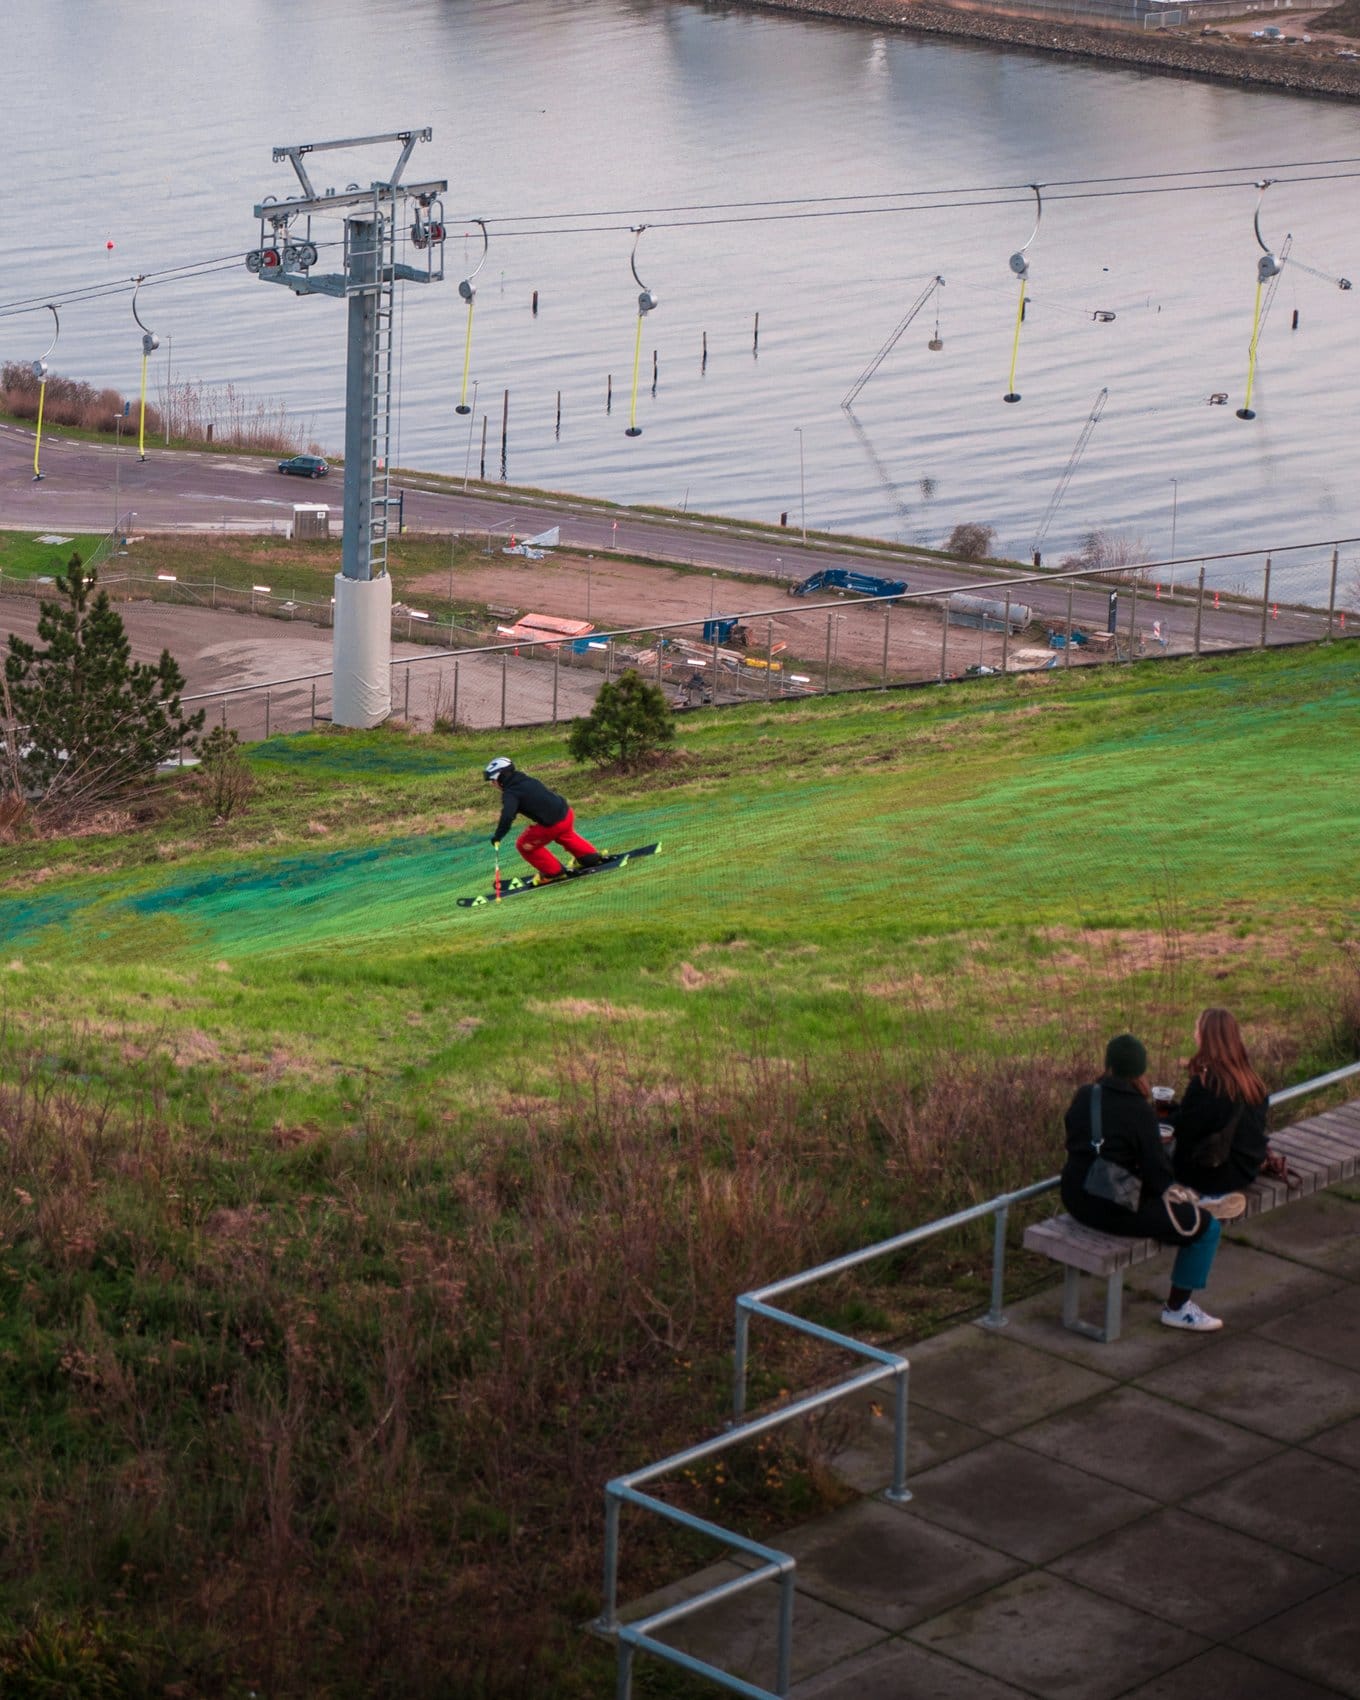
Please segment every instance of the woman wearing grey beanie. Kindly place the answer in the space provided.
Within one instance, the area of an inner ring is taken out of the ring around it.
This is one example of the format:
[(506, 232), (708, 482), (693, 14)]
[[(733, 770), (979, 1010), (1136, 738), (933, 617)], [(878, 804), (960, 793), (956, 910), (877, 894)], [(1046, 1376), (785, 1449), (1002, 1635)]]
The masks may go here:
[(1223, 1321), (1204, 1312), (1192, 1295), (1206, 1286), (1221, 1232), (1219, 1220), (1241, 1216), (1247, 1203), (1241, 1192), (1203, 1203), (1176, 1187), (1171, 1162), (1165, 1153), (1146, 1078), (1148, 1053), (1140, 1040), (1128, 1033), (1112, 1038), (1106, 1048), (1104, 1073), (1099, 1081), (1079, 1088), (1065, 1116), (1067, 1155), (1061, 1178), (1062, 1202), (1073, 1217), (1088, 1227), (1124, 1237), (1150, 1238), (1179, 1247), (1161, 1322), (1168, 1327), (1200, 1332), (1220, 1330)]

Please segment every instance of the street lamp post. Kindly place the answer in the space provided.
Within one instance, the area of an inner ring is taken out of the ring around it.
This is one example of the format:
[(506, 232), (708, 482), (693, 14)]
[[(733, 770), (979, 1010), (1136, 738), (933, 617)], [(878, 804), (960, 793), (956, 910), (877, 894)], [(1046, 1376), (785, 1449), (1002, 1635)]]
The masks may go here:
[(795, 427), (799, 440), (800, 482), (800, 525), (802, 541), (806, 546), (805, 468), (803, 427)]

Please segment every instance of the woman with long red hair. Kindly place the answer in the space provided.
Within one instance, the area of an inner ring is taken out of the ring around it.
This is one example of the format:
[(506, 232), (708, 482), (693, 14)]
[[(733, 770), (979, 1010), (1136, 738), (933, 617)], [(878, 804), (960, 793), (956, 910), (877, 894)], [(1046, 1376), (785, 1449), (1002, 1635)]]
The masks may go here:
[(1242, 1190), (1257, 1177), (1267, 1153), (1266, 1117), (1268, 1090), (1250, 1062), (1238, 1022), (1227, 1009), (1212, 1007), (1204, 1010), (1195, 1026), (1195, 1052), (1189, 1063), (1190, 1081), (1180, 1105), (1169, 1115), (1175, 1129), (1174, 1169), (1176, 1180), (1208, 1196)]

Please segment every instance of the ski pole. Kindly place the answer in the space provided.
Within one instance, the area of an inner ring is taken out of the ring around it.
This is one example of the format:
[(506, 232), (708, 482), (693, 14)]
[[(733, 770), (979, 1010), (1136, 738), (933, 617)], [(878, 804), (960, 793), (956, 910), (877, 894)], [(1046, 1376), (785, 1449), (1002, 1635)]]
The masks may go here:
[(493, 841), (493, 849), (495, 860), (494, 891), (494, 899), (498, 904), (501, 900), (501, 880), (499, 864), (499, 841)]

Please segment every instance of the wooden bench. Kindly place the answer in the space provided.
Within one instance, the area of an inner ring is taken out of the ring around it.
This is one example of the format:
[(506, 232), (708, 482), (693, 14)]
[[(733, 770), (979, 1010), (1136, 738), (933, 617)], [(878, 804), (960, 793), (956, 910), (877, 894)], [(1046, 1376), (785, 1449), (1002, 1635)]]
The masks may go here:
[[(1156, 1240), (1118, 1237), (1082, 1226), (1066, 1213), (1025, 1229), (1023, 1246), (1064, 1265), (1062, 1320), (1065, 1328), (1105, 1343), (1118, 1339), (1121, 1329), (1124, 1272), (1169, 1249)], [(1246, 1220), (1355, 1176), (1360, 1158), (1360, 1104), (1359, 1100), (1294, 1124), (1271, 1137), (1271, 1146), (1287, 1160), (1291, 1173), (1288, 1181), (1260, 1178), (1246, 1189)], [(1100, 1326), (1081, 1319), (1082, 1279), (1085, 1274), (1106, 1281), (1103, 1322)]]

